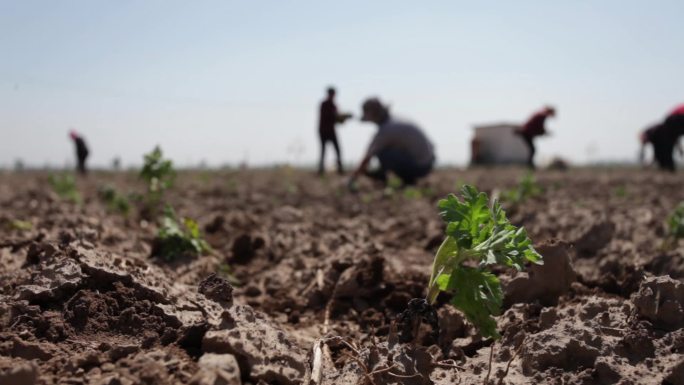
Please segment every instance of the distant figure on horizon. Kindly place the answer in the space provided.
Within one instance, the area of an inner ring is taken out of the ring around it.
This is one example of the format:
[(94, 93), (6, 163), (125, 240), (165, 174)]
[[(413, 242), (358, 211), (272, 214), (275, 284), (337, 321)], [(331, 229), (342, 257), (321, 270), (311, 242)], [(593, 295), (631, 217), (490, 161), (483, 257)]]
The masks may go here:
[(545, 127), (545, 122), (548, 117), (554, 117), (556, 113), (555, 109), (550, 106), (546, 106), (541, 110), (532, 115), (525, 124), (515, 132), (522, 137), (529, 150), (527, 163), (529, 168), (535, 169), (534, 158), (536, 151), (534, 143), (534, 137), (541, 136), (548, 134)]
[(332, 87), (327, 88), (327, 97), (320, 105), (319, 129), (319, 133), (321, 148), (319, 167), (318, 171), (319, 175), (323, 175), (325, 170), (325, 156), (326, 146), (329, 141), (333, 144), (337, 158), (337, 170), (340, 175), (344, 173), (341, 156), (341, 152), (335, 129), (336, 124), (342, 123), (351, 117), (351, 114), (339, 114), (334, 99), (337, 91)]
[(68, 134), (74, 143), (77, 161), (77, 171), (84, 176), (87, 172), (86, 164), (86, 160), (89, 154), (88, 148), (82, 136), (77, 133), (77, 132), (73, 130)]
[(641, 145), (640, 156), (640, 160), (643, 164), (645, 145), (649, 143), (653, 145), (653, 150), (654, 158), (660, 169), (675, 172), (675, 164), (673, 154), (676, 146), (680, 154), (684, 155), (684, 152), (679, 143), (680, 136), (684, 135), (684, 103), (673, 110), (666, 118), (663, 123), (652, 126), (643, 131), (640, 136)]
[[(384, 105), (376, 98), (370, 98), (363, 103), (362, 108), (363, 112), (361, 120), (374, 123), (379, 127), (371, 142), (365, 155), (349, 181), (349, 185), (352, 189), (356, 180), (361, 175), (365, 175), (373, 179), (387, 183), (387, 172), (392, 172), (401, 179), (404, 185), (412, 185), (416, 183), (417, 179), (426, 176), (432, 171), (435, 161), (434, 149), (432, 144), (420, 128), (413, 124), (393, 119), (390, 114), (388, 107)], [(373, 171), (366, 170), (372, 157), (376, 157), (380, 165), (379, 170)]]

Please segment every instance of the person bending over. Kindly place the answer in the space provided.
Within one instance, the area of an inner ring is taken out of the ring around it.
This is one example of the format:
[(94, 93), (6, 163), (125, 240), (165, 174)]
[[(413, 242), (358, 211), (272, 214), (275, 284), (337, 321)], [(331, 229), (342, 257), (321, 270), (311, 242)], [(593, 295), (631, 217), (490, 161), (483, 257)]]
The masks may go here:
[(526, 123), (515, 132), (521, 136), (528, 148), (528, 157), (527, 164), (529, 168), (535, 169), (534, 158), (536, 151), (534, 143), (534, 138), (540, 136), (546, 135), (547, 133), (545, 126), (545, 122), (548, 117), (554, 117), (556, 113), (555, 108), (548, 106), (532, 115)]
[(666, 118), (662, 124), (655, 125), (644, 130), (640, 136), (641, 145), (640, 158), (643, 162), (644, 152), (644, 148), (646, 144), (652, 144), (654, 157), (660, 169), (672, 172), (676, 170), (673, 155), (676, 146), (682, 154), (682, 149), (679, 143), (680, 136), (684, 135), (684, 103), (673, 110)]
[[(387, 173), (391, 172), (401, 179), (404, 185), (413, 185), (420, 178), (429, 174), (433, 168), (435, 161), (434, 149), (432, 144), (421, 129), (414, 124), (398, 120), (392, 118), (388, 108), (378, 98), (369, 98), (362, 104), (362, 121), (375, 123), (378, 129), (360, 163), (349, 180), (349, 186), (353, 186), (359, 176), (364, 175), (385, 183), (387, 182)], [(368, 165), (373, 157), (377, 158), (379, 165), (379, 169), (372, 171), (368, 171)]]

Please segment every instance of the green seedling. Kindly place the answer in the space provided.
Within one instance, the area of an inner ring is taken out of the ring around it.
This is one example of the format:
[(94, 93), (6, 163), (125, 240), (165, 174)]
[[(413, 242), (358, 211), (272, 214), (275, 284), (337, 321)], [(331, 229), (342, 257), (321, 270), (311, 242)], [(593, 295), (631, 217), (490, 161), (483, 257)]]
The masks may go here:
[(486, 194), (469, 185), (464, 185), (461, 192), (462, 201), (452, 194), (438, 202), (441, 217), (446, 223), (446, 237), (435, 255), (426, 300), (430, 306), (434, 304), (440, 291), (451, 295), (451, 304), (464, 313), (467, 319), (478, 328), (483, 337), (500, 338), (494, 316), (500, 314), (503, 298), (503, 294), (499, 279), (489, 269), (495, 265), (509, 267), (522, 270), (526, 262), (542, 264), (542, 257), (536, 252), (524, 228), (517, 228), (510, 223), (497, 200), (489, 208), (489, 200)]
[(109, 186), (105, 186), (98, 190), (98, 195), (102, 201), (106, 204), (108, 211), (113, 212), (117, 212), (125, 216), (129, 214), (130, 208), (130, 204), (128, 199), (124, 196), (118, 193), (113, 187)]
[(365, 204), (370, 204), (374, 199), (374, 198), (373, 194), (369, 193), (365, 193), (361, 195), (361, 202)]
[(147, 192), (144, 199), (147, 209), (154, 213), (163, 202), (163, 196), (166, 190), (172, 187), (175, 181), (176, 175), (172, 161), (163, 158), (162, 150), (157, 146), (153, 151), (144, 156), (144, 163), (139, 175), (147, 184)]
[(22, 220), (14, 219), (9, 220), (9, 219), (5, 221), (1, 221), (5, 228), (9, 230), (22, 231), (27, 231), (32, 229), (33, 228), (33, 224), (31, 222)]
[(387, 188), (389, 188), (395, 191), (401, 188), (403, 184), (401, 179), (393, 175), (388, 176), (387, 184)]
[(423, 196), (423, 192), (418, 188), (413, 186), (409, 186), (404, 189), (403, 193), (405, 198), (408, 199), (421, 199)]
[(205, 169), (201, 169), (203, 170), (197, 175), (197, 178), (201, 184), (206, 185), (204, 186), (209, 185), (212, 180), (213, 176), (211, 172)]
[(226, 191), (231, 194), (234, 194), (238, 192), (238, 183), (233, 177), (229, 177), (226, 181)]
[(294, 195), (298, 194), (299, 190), (298, 186), (293, 182), (288, 180), (284, 184), (284, 188), (286, 192), (290, 195)]
[(619, 198), (626, 198), (628, 193), (627, 194), (627, 190), (625, 186), (617, 186), (614, 191), (614, 195)]
[(660, 247), (664, 251), (671, 250), (677, 246), (679, 239), (684, 238), (684, 202), (680, 202), (673, 212), (669, 215), (667, 222), (668, 232)]
[(675, 239), (679, 239), (684, 237), (684, 202), (681, 202), (670, 216), (668, 219), (669, 236)]
[(172, 261), (184, 257), (195, 257), (211, 250), (209, 245), (201, 236), (198, 224), (194, 220), (185, 218), (180, 225), (173, 208), (167, 207), (164, 212), (158, 232), (153, 244), (152, 255), (162, 258), (167, 261)]
[(221, 263), (218, 267), (218, 269), (217, 274), (227, 280), (231, 285), (236, 286), (241, 286), (242, 282), (233, 275), (232, 270), (229, 264), (225, 263)]
[(48, 177), (48, 181), (55, 193), (63, 199), (76, 203), (81, 203), (81, 196), (77, 189), (75, 180), (73, 176), (69, 174), (65, 174), (57, 175), (53, 174)]
[(403, 191), (403, 194), (406, 199), (413, 199), (432, 198), (435, 194), (434, 190), (430, 187), (426, 187), (422, 188), (414, 186), (406, 186)]
[(543, 188), (537, 183), (533, 173), (527, 173), (520, 181), (518, 185), (514, 188), (503, 192), (501, 195), (502, 200), (511, 204), (516, 205), (522, 203), (528, 199), (539, 195), (543, 193)]

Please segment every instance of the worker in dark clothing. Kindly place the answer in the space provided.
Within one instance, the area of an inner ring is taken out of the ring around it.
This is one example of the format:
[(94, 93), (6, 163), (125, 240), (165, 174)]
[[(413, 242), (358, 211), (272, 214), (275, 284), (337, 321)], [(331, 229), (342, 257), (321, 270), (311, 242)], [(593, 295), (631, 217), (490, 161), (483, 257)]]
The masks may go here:
[(87, 171), (86, 166), (86, 160), (89, 154), (88, 148), (83, 138), (75, 131), (70, 131), (70, 137), (74, 143), (76, 152), (77, 162), (77, 170), (80, 174), (85, 175)]
[(535, 137), (542, 136), (547, 134), (545, 123), (547, 118), (555, 116), (555, 108), (547, 106), (541, 110), (532, 115), (526, 123), (515, 132), (522, 137), (528, 147), (529, 152), (527, 164), (531, 169), (535, 169), (534, 158), (536, 150), (533, 141)]
[(329, 141), (333, 144), (337, 158), (337, 170), (340, 175), (344, 173), (341, 157), (341, 153), (335, 129), (336, 124), (342, 123), (351, 117), (351, 114), (339, 114), (334, 100), (336, 92), (334, 88), (330, 87), (327, 90), (327, 98), (320, 104), (319, 134), (321, 145), (321, 149), (318, 173), (324, 175), (324, 167), (326, 146)]
[(679, 145), (679, 140), (680, 136), (684, 135), (684, 104), (675, 109), (668, 115), (663, 123), (650, 127), (642, 132), (640, 139), (642, 146), (640, 153), (640, 157), (643, 162), (644, 146), (649, 143), (653, 146), (654, 159), (662, 170), (674, 172), (675, 168), (675, 164), (673, 154), (675, 148), (677, 146), (681, 155), (682, 149)]

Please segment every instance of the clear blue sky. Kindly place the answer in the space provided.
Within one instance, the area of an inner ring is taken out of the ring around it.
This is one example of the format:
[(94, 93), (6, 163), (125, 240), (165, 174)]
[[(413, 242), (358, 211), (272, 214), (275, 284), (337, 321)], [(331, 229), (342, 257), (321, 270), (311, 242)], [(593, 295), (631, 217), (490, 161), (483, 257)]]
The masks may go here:
[[(436, 144), (440, 162), (466, 163), (472, 124), (500, 121), (521, 121), (546, 102), (558, 106), (558, 118), (548, 124), (554, 135), (539, 141), (541, 157), (561, 155), (578, 162), (599, 159), (635, 159), (638, 130), (661, 119), (676, 105), (684, 102), (683, 1), (385, 1), (180, 1), (152, 0), (66, 1), (0, 0), (0, 165), (12, 165), (17, 157), (32, 165), (62, 165), (74, 155), (66, 132), (72, 127), (84, 133), (93, 150), (93, 163), (107, 165), (117, 155), (127, 164), (139, 163), (142, 155), (158, 143), (179, 164), (195, 164), (204, 159), (212, 166), (247, 159), (250, 164), (295, 161), (312, 164), (319, 153), (316, 135), (317, 106), (328, 83), (339, 88), (338, 107), (358, 114), (361, 101), (374, 94), (390, 102), (395, 113), (418, 122)], [(357, 162), (375, 128), (354, 121), (339, 128), (346, 162)]]

